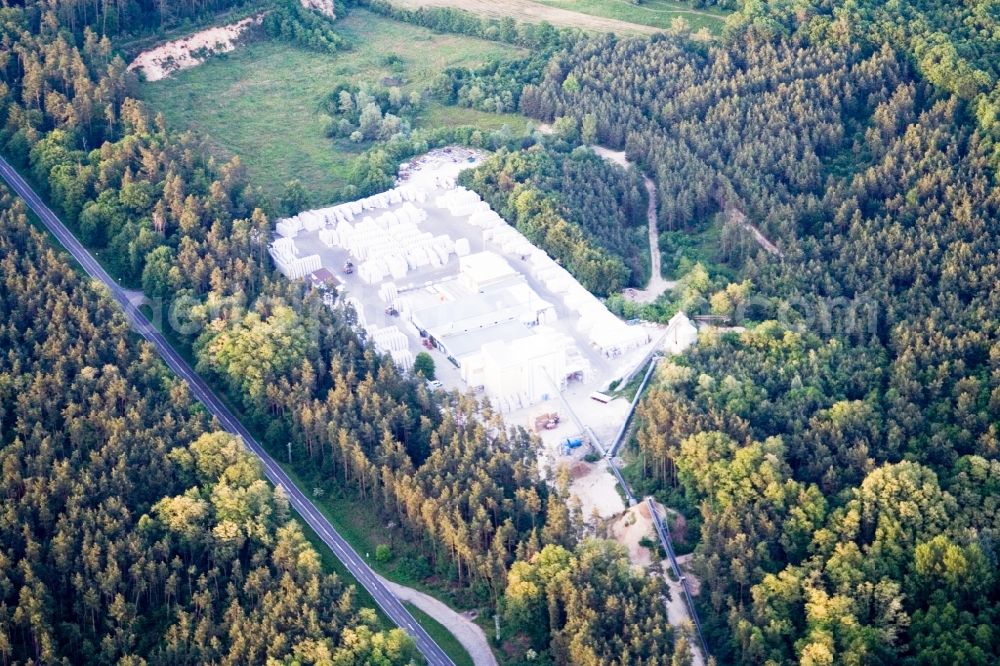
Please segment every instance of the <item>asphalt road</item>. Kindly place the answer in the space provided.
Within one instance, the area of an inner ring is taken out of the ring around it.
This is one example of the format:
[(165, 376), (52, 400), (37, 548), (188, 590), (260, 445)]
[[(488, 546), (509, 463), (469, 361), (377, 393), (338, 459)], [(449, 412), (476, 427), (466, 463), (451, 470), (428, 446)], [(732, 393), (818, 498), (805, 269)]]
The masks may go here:
[(275, 485), (284, 487), (291, 505), (320, 537), (337, 558), (371, 595), (385, 614), (414, 639), (417, 647), (431, 666), (454, 666), (453, 662), (388, 589), (359, 555), (336, 531), (326, 519), (200, 377), (127, 297), (124, 291), (49, 208), (9, 163), (0, 157), (0, 173), (10, 186), (30, 207), (46, 227), (73, 256), (90, 276), (103, 282), (124, 311), (133, 328), (154, 345), (166, 364), (188, 383), (193, 393), (226, 430), (241, 437), (247, 448), (262, 461), (266, 477)]

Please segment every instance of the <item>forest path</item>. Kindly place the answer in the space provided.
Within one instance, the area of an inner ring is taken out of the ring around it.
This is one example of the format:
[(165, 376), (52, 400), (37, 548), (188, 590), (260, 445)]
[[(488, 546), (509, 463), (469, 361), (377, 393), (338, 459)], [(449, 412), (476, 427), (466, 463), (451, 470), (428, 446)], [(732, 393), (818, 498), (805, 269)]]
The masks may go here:
[[(657, 192), (655, 183), (651, 178), (644, 176), (644, 182), (648, 196), (648, 205), (647, 210), (649, 245), (651, 264), (651, 275), (646, 287), (642, 290), (632, 289), (626, 289), (623, 293), (626, 298), (632, 301), (640, 303), (654, 303), (663, 292), (676, 287), (678, 282), (664, 279), (662, 275), (661, 255), (659, 250), (657, 210)], [(628, 169), (631, 164), (627, 158), (624, 151), (614, 151), (598, 145), (591, 145), (590, 148), (601, 157)]]
[(465, 615), (454, 610), (442, 602), (427, 594), (382, 578), (382, 582), (399, 600), (411, 603), (445, 627), (467, 651), (476, 666), (499, 666), (482, 628)]
[(757, 243), (769, 253), (783, 259), (783, 253), (754, 225), (748, 220), (744, 212), (734, 205), (729, 204), (728, 202), (722, 201), (720, 203), (729, 219), (739, 226), (751, 233)]

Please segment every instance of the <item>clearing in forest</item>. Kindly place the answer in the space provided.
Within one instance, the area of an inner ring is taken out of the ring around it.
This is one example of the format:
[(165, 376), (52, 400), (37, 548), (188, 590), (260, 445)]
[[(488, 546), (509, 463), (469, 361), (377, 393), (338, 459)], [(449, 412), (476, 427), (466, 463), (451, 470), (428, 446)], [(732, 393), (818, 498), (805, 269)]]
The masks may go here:
[[(328, 118), (321, 108), (321, 102), (339, 83), (369, 83), (378, 87), (386, 79), (397, 79), (403, 92), (424, 90), (438, 73), (450, 66), (475, 67), (495, 58), (514, 57), (524, 52), (505, 44), (456, 35), (438, 34), (420, 27), (388, 19), (360, 9), (352, 9), (349, 15), (335, 23), (338, 31), (353, 42), (353, 50), (332, 54), (311, 51), (285, 42), (267, 40), (253, 41), (236, 50), (162, 80), (142, 85), (141, 96), (155, 109), (162, 112), (173, 129), (195, 129), (205, 136), (221, 159), (239, 154), (253, 181), (273, 195), (281, 194), (287, 181), (298, 178), (318, 202), (328, 202), (347, 181), (352, 159), (370, 146), (327, 138), (325, 131)], [(515, 133), (525, 130), (527, 119), (516, 114), (495, 114), (457, 107), (443, 107), (430, 101), (417, 120), (417, 127), (438, 127), (465, 124), (493, 130), (507, 123)]]
[(684, 3), (667, 0), (648, 0), (641, 5), (634, 5), (628, 0), (510, 0), (500, 3), (489, 0), (392, 0), (394, 4), (409, 8), (432, 7), (451, 7), (495, 18), (508, 16), (520, 21), (535, 23), (545, 21), (557, 26), (604, 32), (613, 32), (623, 34), (648, 34), (669, 28), (673, 20), (678, 17), (684, 18), (694, 31), (705, 28), (714, 34), (720, 34), (726, 16), (723, 12), (695, 9)]
[(129, 70), (141, 72), (146, 81), (158, 81), (181, 69), (187, 69), (199, 65), (212, 55), (231, 51), (236, 48), (236, 43), (246, 31), (263, 20), (263, 13), (228, 25), (218, 26), (162, 44), (152, 49), (143, 52), (128, 66)]

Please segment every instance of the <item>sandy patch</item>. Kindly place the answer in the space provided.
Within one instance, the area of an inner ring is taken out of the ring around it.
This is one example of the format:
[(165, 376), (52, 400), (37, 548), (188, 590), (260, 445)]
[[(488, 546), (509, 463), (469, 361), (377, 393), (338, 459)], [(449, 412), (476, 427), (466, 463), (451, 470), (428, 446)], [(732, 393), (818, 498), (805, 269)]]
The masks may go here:
[(691, 594), (696, 597), (700, 595), (701, 581), (699, 577), (692, 572), (691, 567), (691, 561), (693, 558), (693, 552), (688, 554), (676, 556), (676, 559), (687, 580), (689, 589)]
[(332, 19), (336, 19), (334, 0), (301, 0), (302, 7), (315, 11)]
[(251, 26), (260, 24), (263, 19), (263, 13), (228, 25), (210, 28), (181, 39), (171, 41), (139, 54), (127, 68), (131, 71), (141, 71), (147, 81), (159, 81), (176, 71), (200, 65), (210, 55), (234, 50), (239, 39)]
[(614, 477), (606, 471), (607, 462), (603, 458), (594, 464), (577, 463), (588, 468), (587, 473), (573, 479), (570, 485), (570, 493), (580, 500), (584, 520), (588, 521), (595, 512), (603, 519), (607, 519), (622, 513), (625, 509), (624, 501), (618, 491)]
[(612, 522), (610, 529), (610, 537), (624, 546), (628, 551), (630, 561), (635, 565), (645, 568), (649, 567), (654, 561), (653, 553), (639, 542), (645, 537), (656, 540), (655, 530), (647, 504), (643, 502), (628, 510)]

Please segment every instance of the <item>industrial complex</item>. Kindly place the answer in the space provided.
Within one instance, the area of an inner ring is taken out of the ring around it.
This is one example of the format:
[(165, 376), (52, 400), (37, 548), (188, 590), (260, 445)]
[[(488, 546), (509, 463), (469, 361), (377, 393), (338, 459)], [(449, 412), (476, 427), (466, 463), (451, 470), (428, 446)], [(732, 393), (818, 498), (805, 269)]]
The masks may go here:
[[(588, 390), (619, 377), (648, 354), (654, 341), (662, 342), (662, 331), (650, 325), (624, 323), (575, 280), (572, 275), (510, 225), (475, 193), (454, 184), (458, 170), (475, 165), (477, 157), (468, 151), (446, 150), (436, 151), (404, 167), (405, 178), (394, 189), (353, 202), (306, 212), (278, 221), (270, 252), (280, 270), (291, 279), (303, 278), (322, 288), (343, 290), (343, 301), (353, 307), (369, 341), (403, 368), (412, 367), (416, 353), (426, 349), (436, 357), (440, 378), (452, 387), (483, 392), (501, 411), (512, 411), (542, 402), (575, 385)], [(693, 327), (673, 330), (673, 336), (692, 337), (697, 334)]]

